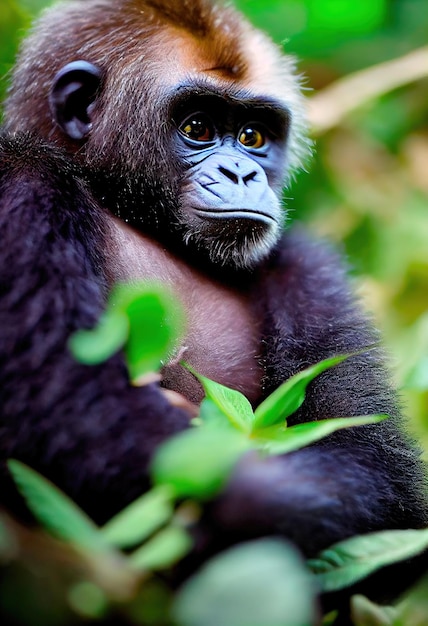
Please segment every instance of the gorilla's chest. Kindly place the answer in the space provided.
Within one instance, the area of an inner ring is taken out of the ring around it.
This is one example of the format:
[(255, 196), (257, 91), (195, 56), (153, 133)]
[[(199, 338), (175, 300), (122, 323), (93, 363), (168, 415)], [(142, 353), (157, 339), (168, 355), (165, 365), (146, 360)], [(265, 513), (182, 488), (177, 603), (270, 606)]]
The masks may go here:
[(186, 361), (198, 372), (216, 381), (241, 391), (254, 403), (259, 398), (262, 370), (258, 360), (260, 356), (260, 333), (257, 321), (252, 314), (247, 297), (207, 278), (161, 247), (158, 243), (123, 226), (121, 222), (113, 221), (112, 226), (112, 237), (109, 243), (109, 258), (114, 260), (109, 266), (109, 278), (112, 284), (120, 280), (141, 279), (156, 280), (170, 287), (184, 307), (187, 321), (186, 334), (177, 356), (163, 370), (163, 386), (182, 393), (193, 402), (199, 402), (203, 396), (201, 387), (194, 377), (177, 362), (182, 359)]

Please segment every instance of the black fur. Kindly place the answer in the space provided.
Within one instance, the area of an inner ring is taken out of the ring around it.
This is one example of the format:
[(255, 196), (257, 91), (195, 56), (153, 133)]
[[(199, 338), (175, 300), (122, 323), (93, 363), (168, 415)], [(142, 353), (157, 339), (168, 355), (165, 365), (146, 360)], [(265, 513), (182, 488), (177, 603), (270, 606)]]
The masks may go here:
[[(23, 137), (17, 140), (0, 139), (0, 202), (1, 272), (0, 345), (1, 397), (0, 451), (2, 462), (11, 457), (20, 459), (49, 477), (72, 496), (98, 521), (103, 521), (147, 488), (147, 465), (154, 447), (166, 437), (188, 425), (188, 413), (171, 407), (155, 386), (148, 386), (142, 391), (130, 386), (122, 357), (116, 356), (101, 366), (89, 368), (74, 362), (66, 346), (69, 336), (76, 328), (93, 326), (105, 303), (105, 283), (100, 271), (105, 214), (93, 202), (74, 168), (68, 160), (33, 138)], [(0, 492), (3, 503), (14, 506), (15, 491), (9, 485)]]

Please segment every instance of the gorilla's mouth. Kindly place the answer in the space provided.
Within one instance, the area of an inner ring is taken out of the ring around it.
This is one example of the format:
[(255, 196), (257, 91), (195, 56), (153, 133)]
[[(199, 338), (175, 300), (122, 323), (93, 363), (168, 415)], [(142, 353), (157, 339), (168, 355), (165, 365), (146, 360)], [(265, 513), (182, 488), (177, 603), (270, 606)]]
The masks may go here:
[(201, 218), (211, 220), (240, 220), (238, 221), (247, 220), (261, 222), (270, 225), (278, 223), (276, 219), (270, 214), (260, 211), (252, 209), (241, 209), (232, 208), (218, 209), (195, 207), (194, 208), (195, 213)]

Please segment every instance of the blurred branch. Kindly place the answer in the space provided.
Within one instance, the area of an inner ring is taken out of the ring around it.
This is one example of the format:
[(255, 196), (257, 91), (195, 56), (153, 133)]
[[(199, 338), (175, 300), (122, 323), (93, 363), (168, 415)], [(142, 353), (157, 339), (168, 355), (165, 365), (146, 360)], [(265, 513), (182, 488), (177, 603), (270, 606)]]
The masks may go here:
[(415, 81), (428, 77), (428, 46), (424, 46), (402, 57), (363, 70), (341, 79), (322, 90), (309, 101), (309, 119), (314, 135), (321, 135), (340, 123), (349, 113), (384, 94)]

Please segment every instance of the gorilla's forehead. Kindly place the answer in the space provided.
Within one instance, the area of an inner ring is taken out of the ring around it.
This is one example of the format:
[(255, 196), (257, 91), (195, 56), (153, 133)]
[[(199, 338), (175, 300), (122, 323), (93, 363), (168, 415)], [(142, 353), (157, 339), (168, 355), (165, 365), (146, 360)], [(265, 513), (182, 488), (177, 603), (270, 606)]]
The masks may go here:
[[(218, 33), (212, 37), (208, 34), (202, 37), (180, 27), (168, 26), (158, 30), (159, 46), (152, 47), (151, 61), (155, 69), (157, 65), (161, 68), (162, 86), (173, 88), (178, 85), (203, 79), (204, 83), (224, 92), (235, 92), (239, 89), (248, 91), (255, 98), (270, 98), (284, 104), (287, 108), (292, 110), (300, 105), (301, 96), (296, 84), (292, 59), (283, 55), (277, 47), (262, 33), (241, 21), (240, 31), (230, 35), (228, 42), (223, 37), (219, 40)], [(159, 49), (159, 58), (156, 54), (155, 48)], [(141, 61), (144, 65), (144, 52)]]

